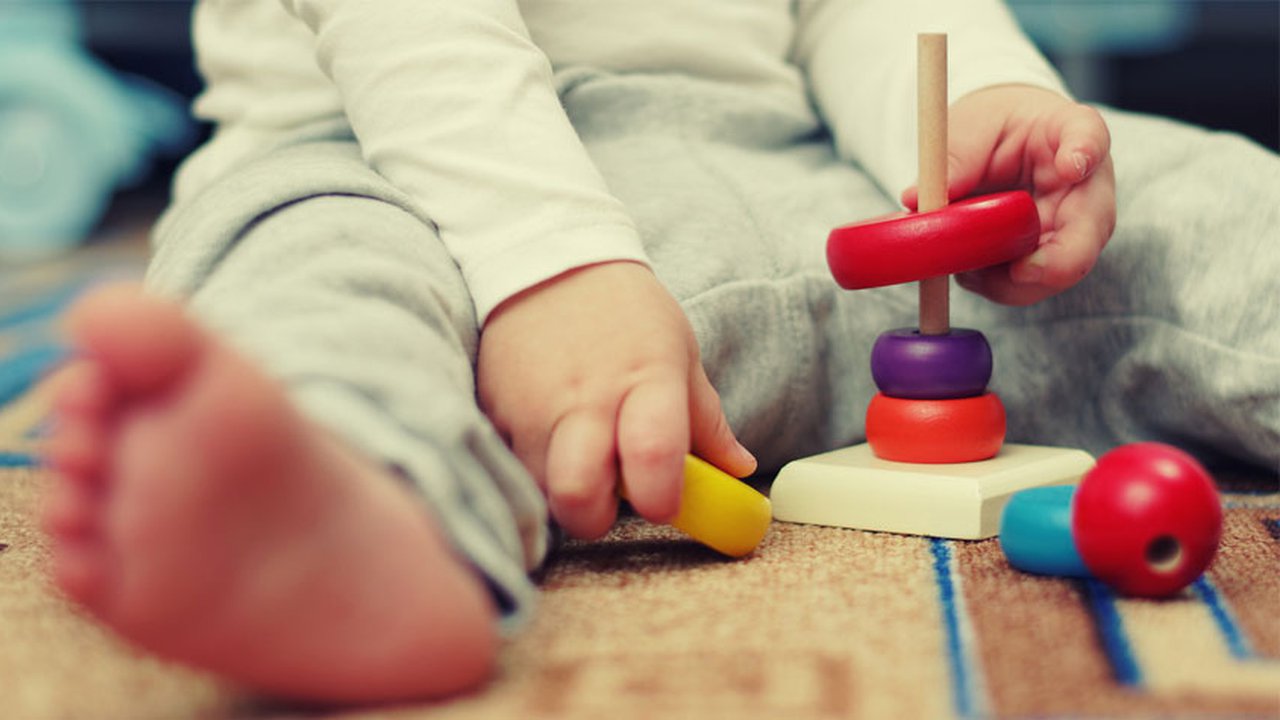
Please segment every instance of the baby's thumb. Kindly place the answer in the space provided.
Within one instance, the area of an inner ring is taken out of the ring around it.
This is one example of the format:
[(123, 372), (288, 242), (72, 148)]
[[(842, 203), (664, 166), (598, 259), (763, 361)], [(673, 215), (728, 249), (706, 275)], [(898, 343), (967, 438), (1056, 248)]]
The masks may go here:
[(757, 465), (756, 459), (736, 438), (723, 411), (718, 393), (714, 389), (702, 368), (698, 366), (695, 370), (690, 395), (691, 445), (693, 453), (724, 471), (736, 477), (744, 477), (754, 472)]
[(1071, 183), (1079, 182), (1089, 177), (1093, 172), (1108, 156), (1110, 147), (1110, 135), (1104, 120), (1096, 109), (1078, 103), (1066, 111), (1057, 114), (1047, 133), (1051, 146), (1056, 146), (1054, 163), (1060, 177)]

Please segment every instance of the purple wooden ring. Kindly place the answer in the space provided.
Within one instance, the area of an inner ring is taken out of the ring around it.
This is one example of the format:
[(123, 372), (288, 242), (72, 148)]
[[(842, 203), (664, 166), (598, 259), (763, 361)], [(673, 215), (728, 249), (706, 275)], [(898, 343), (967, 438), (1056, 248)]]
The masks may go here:
[(981, 332), (972, 329), (954, 328), (942, 335), (924, 335), (916, 328), (901, 328), (884, 332), (877, 338), (871, 353), (872, 376), (878, 388), (887, 396), (911, 399), (953, 399), (976, 396), (984, 393), (992, 375), (993, 359), (989, 344)]

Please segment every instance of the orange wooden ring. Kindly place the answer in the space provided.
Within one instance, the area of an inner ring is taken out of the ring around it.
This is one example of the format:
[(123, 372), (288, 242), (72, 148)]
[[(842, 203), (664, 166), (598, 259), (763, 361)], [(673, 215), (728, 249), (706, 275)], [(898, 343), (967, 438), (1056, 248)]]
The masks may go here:
[(876, 457), (887, 460), (914, 463), (962, 463), (989, 459), (998, 453), (1003, 443), (1006, 430), (1006, 414), (1002, 403), (996, 394), (989, 392), (968, 398), (927, 400), (895, 398), (879, 393), (874, 396), (867, 409), (866, 422), (867, 441)]

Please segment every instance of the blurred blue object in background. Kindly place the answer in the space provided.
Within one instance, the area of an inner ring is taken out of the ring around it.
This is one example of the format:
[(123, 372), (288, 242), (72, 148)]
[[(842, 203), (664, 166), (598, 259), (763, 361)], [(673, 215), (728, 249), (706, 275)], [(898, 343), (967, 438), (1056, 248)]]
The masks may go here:
[(77, 10), (62, 0), (7, 0), (0, 3), (0, 261), (38, 258), (77, 246), (97, 222), (115, 189), (143, 179), (150, 158), (157, 153), (173, 154), (187, 148), (194, 136), (194, 126), (186, 111), (184, 98), (145, 79), (115, 73), (81, 48)]
[(1010, 5), (1025, 30), (1037, 43), (1056, 49), (1069, 49), (1077, 51), (1141, 53), (1171, 50), (1187, 40), (1194, 29), (1195, 5), (1184, 0), (1144, 0), (1140, 2), (1082, 2), (1078, 0), (1011, 0)]
[(1083, 2), (1079, 0), (1011, 0), (1009, 4), (1025, 31), (1041, 48), (1051, 53), (1070, 90), (1082, 101), (1113, 102), (1115, 94), (1103, 62), (1103, 57), (1151, 54), (1177, 50), (1190, 39), (1195, 29), (1197, 6), (1185, 0), (1144, 0), (1140, 2)]

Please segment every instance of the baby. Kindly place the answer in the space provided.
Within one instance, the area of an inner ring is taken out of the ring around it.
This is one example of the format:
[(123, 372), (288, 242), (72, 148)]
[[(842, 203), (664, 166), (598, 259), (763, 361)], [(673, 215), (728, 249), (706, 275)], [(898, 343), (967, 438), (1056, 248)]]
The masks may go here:
[[(827, 273), (822, 248), (831, 227), (914, 203), (914, 35), (937, 29), (951, 34), (950, 197), (1021, 187), (1034, 193), (1044, 230), (1037, 250), (1011, 264), (960, 276), (954, 316), (988, 334), (998, 360), (994, 383), (1008, 407), (1011, 439), (1100, 449), (1144, 436), (1252, 463), (1275, 463), (1280, 445), (1280, 324), (1270, 300), (1241, 312), (1243, 297), (1275, 298), (1280, 270), (1273, 247), (1280, 162), (1250, 142), (1152, 118), (1100, 112), (1075, 102), (996, 0), (522, 0), (202, 0), (195, 12), (195, 41), (208, 87), (195, 108), (218, 128), (176, 178), (173, 203), (156, 230), (147, 290), (114, 287), (82, 300), (66, 320), (79, 357), (58, 377), (57, 428), (46, 453), (57, 475), (45, 511), (59, 587), (120, 634), (145, 648), (277, 695), (331, 702), (387, 701), (450, 695), (479, 685), (492, 672), (500, 640), (526, 620), (535, 590), (527, 575), (548, 554), (549, 521), (578, 538), (600, 537), (614, 522), (620, 484), (640, 516), (662, 523), (677, 512), (683, 456), (691, 451), (739, 477), (862, 438), (862, 412), (873, 390), (866, 357), (877, 332), (913, 323), (913, 287), (842, 293)], [(1092, 275), (1118, 215), (1112, 139), (1122, 170), (1116, 238)]]

